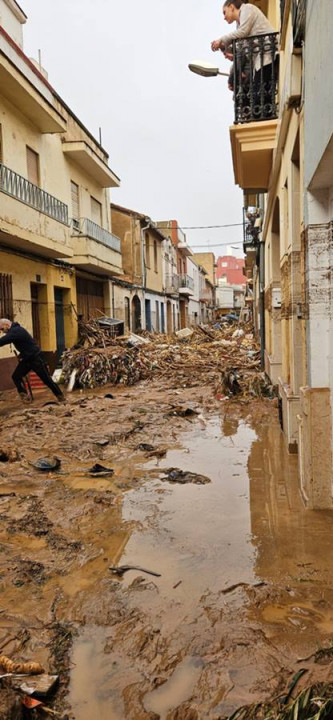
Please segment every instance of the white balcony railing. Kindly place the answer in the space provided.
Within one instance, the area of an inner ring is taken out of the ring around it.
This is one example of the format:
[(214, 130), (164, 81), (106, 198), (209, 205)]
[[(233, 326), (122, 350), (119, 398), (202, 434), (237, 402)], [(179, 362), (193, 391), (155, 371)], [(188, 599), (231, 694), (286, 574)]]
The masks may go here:
[(188, 289), (193, 291), (194, 287), (194, 283), (193, 279), (189, 276), (184, 274), (180, 274), (178, 277), (179, 283), (179, 288), (188, 288)]
[(171, 293), (177, 293), (179, 288), (179, 279), (178, 275), (174, 274), (169, 274), (171, 275), (166, 275), (165, 282), (165, 292), (170, 294)]
[(68, 206), (62, 202), (1, 163), (0, 164), (0, 191), (12, 197), (63, 224), (68, 225)]
[(87, 218), (81, 218), (77, 219), (72, 219), (72, 224), (73, 234), (90, 238), (99, 242), (113, 250), (120, 253), (121, 251), (121, 242), (120, 238), (114, 235), (94, 222)]

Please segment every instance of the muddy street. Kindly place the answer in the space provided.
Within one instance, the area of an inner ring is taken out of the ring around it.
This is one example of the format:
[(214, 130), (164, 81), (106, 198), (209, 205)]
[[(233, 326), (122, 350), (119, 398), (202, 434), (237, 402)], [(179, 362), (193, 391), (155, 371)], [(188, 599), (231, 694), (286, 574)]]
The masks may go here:
[[(330, 551), (333, 517), (329, 512), (308, 512), (302, 503), (297, 481), (297, 457), (286, 454), (275, 399), (232, 400), (217, 396), (210, 385), (186, 386), (158, 378), (145, 380), (132, 388), (121, 386), (73, 392), (63, 407), (52, 402), (47, 391), (37, 391), (34, 405), (23, 408), (12, 391), (1, 396), (0, 530), (1, 560), (0, 651), (13, 659), (38, 661), (49, 672), (60, 676), (58, 687), (47, 703), (62, 716), (80, 720), (217, 720), (228, 716), (239, 707), (274, 697), (285, 690), (298, 669), (307, 670), (299, 685), (328, 679), (332, 667), (330, 651), (333, 626), (333, 559)], [(0, 718), (18, 718), (17, 692), (8, 678), (2, 692)], [(58, 457), (61, 466), (48, 472), (33, 466), (39, 457)], [(114, 573), (110, 568), (125, 568)]]

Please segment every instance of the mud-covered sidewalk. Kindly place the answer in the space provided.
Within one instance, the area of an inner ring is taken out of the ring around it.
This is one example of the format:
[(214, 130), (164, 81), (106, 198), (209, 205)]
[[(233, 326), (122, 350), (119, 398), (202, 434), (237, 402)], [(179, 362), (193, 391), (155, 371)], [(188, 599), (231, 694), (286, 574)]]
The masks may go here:
[[(333, 559), (331, 551), (333, 520), (331, 513), (305, 511), (298, 489), (296, 457), (287, 456), (278, 422), (277, 402), (269, 399), (228, 399), (209, 384), (181, 382), (167, 376), (146, 380), (131, 388), (120, 386), (71, 393), (65, 406), (55, 405), (46, 391), (38, 392), (34, 405), (23, 409), (13, 392), (3, 393), (0, 399), (1, 434), (0, 453), (0, 541), (1, 547), (0, 652), (13, 659), (39, 661), (49, 673), (59, 674), (59, 686), (43, 701), (60, 716), (85, 720), (215, 720), (229, 716), (237, 707), (269, 699), (286, 691), (299, 669), (306, 669), (296, 688), (330, 678), (333, 669), (331, 645), (333, 626)], [(23, 711), (22, 694), (9, 678), (1, 680), (0, 718), (45, 717), (41, 708)], [(36, 459), (54, 456), (61, 461), (59, 469), (48, 472), (34, 468)], [(137, 566), (116, 575), (109, 567)], [(100, 474), (91, 471), (97, 463), (107, 469)]]

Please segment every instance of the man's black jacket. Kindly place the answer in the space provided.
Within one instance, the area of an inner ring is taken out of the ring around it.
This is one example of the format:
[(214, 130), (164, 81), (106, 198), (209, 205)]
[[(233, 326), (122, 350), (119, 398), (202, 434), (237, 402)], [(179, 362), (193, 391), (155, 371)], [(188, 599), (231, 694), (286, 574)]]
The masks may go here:
[(13, 322), (8, 332), (3, 335), (0, 339), (0, 347), (9, 344), (13, 344), (20, 354), (23, 359), (30, 359), (40, 354), (41, 350), (32, 337), (29, 332), (18, 323)]

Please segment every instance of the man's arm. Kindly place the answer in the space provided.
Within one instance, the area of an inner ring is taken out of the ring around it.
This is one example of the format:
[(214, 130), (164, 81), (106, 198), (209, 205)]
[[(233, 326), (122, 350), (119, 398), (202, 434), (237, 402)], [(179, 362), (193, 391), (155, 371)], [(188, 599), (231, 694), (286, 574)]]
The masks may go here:
[(14, 342), (14, 338), (13, 335), (14, 335), (10, 329), (7, 333), (6, 333), (1, 337), (0, 338), (0, 347), (1, 347)]

